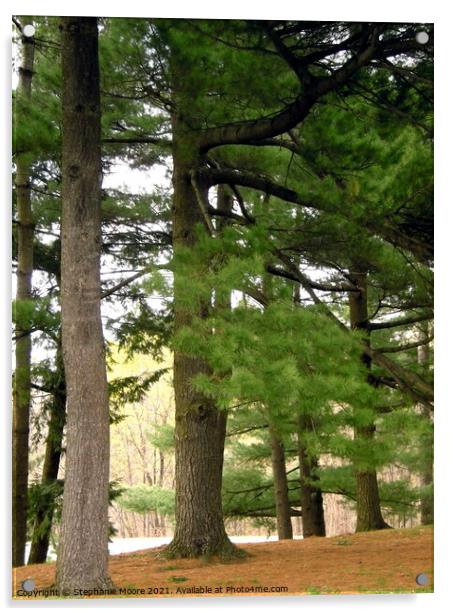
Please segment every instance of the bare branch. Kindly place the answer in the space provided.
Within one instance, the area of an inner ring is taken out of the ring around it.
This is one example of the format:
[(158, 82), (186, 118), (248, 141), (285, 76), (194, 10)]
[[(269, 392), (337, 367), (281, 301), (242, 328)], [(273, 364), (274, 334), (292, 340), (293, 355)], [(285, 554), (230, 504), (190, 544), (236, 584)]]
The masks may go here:
[(101, 299), (104, 299), (112, 295), (116, 292), (124, 287), (129, 285), (134, 281), (148, 273), (149, 273), (149, 268), (145, 268), (126, 279), (117, 284), (101, 293)]

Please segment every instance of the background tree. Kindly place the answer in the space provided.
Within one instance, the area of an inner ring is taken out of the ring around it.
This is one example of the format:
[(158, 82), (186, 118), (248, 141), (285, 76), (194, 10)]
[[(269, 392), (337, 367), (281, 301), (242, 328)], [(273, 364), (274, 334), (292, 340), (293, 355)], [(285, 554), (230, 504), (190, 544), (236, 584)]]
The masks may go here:
[[(30, 313), (32, 309), (32, 288), (34, 224), (32, 207), (30, 182), (32, 154), (26, 148), (16, 155), (16, 171), (15, 178), (17, 218), (17, 280), (15, 322), (15, 365), (13, 395), (12, 490), (12, 527), (13, 531), (12, 548), (12, 558), (13, 566), (24, 565), (26, 535), (29, 440), (31, 349)], [(35, 46), (33, 36), (24, 36), (24, 26), (33, 27), (33, 21), (27, 17), (21, 24), (21, 44), (22, 58), (19, 70), (19, 82), (16, 94), (15, 109), (16, 124), (25, 121), (29, 107), (34, 66)]]

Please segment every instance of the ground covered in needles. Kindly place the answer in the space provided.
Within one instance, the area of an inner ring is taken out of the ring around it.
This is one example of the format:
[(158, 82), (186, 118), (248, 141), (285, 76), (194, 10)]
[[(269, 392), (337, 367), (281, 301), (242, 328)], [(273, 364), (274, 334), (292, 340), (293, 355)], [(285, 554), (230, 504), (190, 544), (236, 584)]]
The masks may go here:
[[(339, 594), (362, 593), (398, 593), (431, 592), (433, 588), (433, 527), (422, 526), (409, 529), (392, 529), (332, 537), (259, 543), (241, 545), (246, 551), (248, 557), (227, 562), (216, 559), (183, 559), (167, 560), (162, 558), (163, 548), (154, 548), (110, 557), (110, 574), (116, 597), (160, 598), (196, 596), (249, 595)], [(13, 593), (16, 598), (45, 598), (45, 593), (35, 592), (51, 587), (54, 581), (55, 563), (20, 567), (13, 570)], [(33, 594), (25, 594), (21, 585), (26, 579), (33, 580), (35, 588)]]

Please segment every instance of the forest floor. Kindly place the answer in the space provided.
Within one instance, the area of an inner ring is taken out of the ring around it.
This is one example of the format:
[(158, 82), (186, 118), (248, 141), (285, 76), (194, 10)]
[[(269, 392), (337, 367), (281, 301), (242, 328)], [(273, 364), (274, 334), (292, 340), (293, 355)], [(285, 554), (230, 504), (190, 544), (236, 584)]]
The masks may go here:
[[(196, 559), (184, 560), (163, 560), (160, 554), (163, 548), (153, 548), (110, 557), (110, 575), (116, 590), (115, 597), (168, 597), (240, 595), (269, 595), (380, 593), (433, 592), (433, 527), (421, 526), (410, 529), (393, 529), (325, 538), (246, 544), (239, 545), (249, 554), (246, 559), (225, 563), (213, 558), (208, 562)], [(19, 567), (13, 570), (13, 591), (15, 598), (25, 598), (22, 583), (28, 579), (34, 581), (35, 591), (26, 598), (45, 598), (39, 591), (50, 587), (54, 581), (55, 563)], [(421, 574), (425, 574), (420, 585), (415, 579)]]

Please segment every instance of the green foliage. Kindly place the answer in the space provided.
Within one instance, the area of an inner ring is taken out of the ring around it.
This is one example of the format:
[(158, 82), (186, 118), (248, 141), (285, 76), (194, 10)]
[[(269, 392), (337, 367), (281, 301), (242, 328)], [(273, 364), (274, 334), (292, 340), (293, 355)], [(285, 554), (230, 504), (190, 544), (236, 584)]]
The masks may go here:
[(263, 310), (241, 307), (206, 320), (195, 320), (191, 328), (183, 328), (176, 337), (175, 344), (186, 353), (201, 356), (209, 361), (213, 371), (213, 376), (201, 375), (195, 379), (196, 386), (206, 394), (214, 397), (224, 409), (238, 401), (254, 400), (273, 415), (304, 412), (322, 412), (322, 408), (338, 402), (356, 404), (358, 394), (362, 404), (369, 403), (374, 394), (364, 381), (362, 365), (359, 360), (359, 347), (354, 338), (339, 328), (315, 308), (301, 309), (288, 302), (273, 302)]
[[(62, 505), (62, 499), (64, 483), (60, 480), (47, 483), (33, 483), (29, 486), (28, 493), (27, 513), (28, 529), (28, 536), (42, 539), (50, 530), (52, 523), (58, 523), (61, 517)], [(38, 528), (35, 523), (37, 516), (42, 517), (42, 521)]]
[[(112, 415), (118, 419), (118, 414), (125, 405), (129, 403), (136, 403), (142, 401), (151, 386), (159, 381), (162, 376), (168, 372), (168, 368), (162, 368), (150, 374), (143, 374), (139, 376), (132, 376), (113, 379), (109, 381), (108, 385), (109, 389), (110, 411), (114, 413)], [(125, 417), (124, 415), (119, 415), (121, 419)]]
[(127, 510), (142, 514), (151, 511), (157, 511), (163, 515), (173, 517), (175, 510), (175, 496), (174, 491), (157, 486), (137, 485), (129, 488), (125, 488), (123, 494), (117, 499), (120, 506)]
[[(44, 107), (34, 98), (32, 104), (25, 100), (16, 92), (13, 98), (14, 121), (13, 132), (13, 151), (15, 155), (28, 156), (31, 162), (36, 156), (42, 155), (42, 153), (54, 149), (59, 140), (58, 127), (51, 116), (46, 113), (48, 110)], [(28, 118), (26, 122), (22, 121), (24, 117)]]
[(163, 452), (174, 452), (174, 426), (167, 424), (162, 425), (154, 425), (152, 432), (148, 432), (147, 435), (150, 444), (154, 447)]
[(165, 310), (153, 310), (144, 302), (140, 302), (132, 310), (124, 315), (122, 320), (119, 324), (116, 320), (112, 320), (109, 324), (114, 329), (119, 348), (127, 353), (127, 357), (131, 358), (135, 353), (150, 354), (157, 360), (162, 358), (163, 349), (168, 346), (169, 339), (172, 329), (172, 314)]
[(251, 468), (231, 468), (230, 466), (225, 468), (222, 491), (223, 497), (223, 512), (226, 517), (244, 517), (251, 512), (262, 512), (262, 518), (267, 510), (270, 515), (274, 509), (274, 500), (272, 490), (272, 479), (260, 470)]
[[(50, 532), (50, 530), (59, 524), (61, 519), (63, 500), (64, 480), (56, 480), (48, 483), (32, 483), (29, 487), (28, 491), (27, 512), (27, 517), (28, 535), (32, 540), (41, 539)], [(112, 480), (109, 484), (109, 504), (116, 502), (125, 490), (116, 482)], [(114, 527), (110, 524), (109, 529), (109, 537), (114, 537), (117, 533)], [(41, 523), (36, 527), (36, 521), (37, 517), (42, 518)]]
[(412, 486), (409, 481), (404, 480), (391, 481), (381, 482), (380, 487), (380, 497), (382, 506), (388, 510), (392, 515), (415, 515), (418, 507), (422, 491)]
[(13, 322), (17, 329), (25, 332), (42, 331), (50, 332), (54, 334), (59, 326), (59, 314), (55, 314), (51, 309), (51, 300), (48, 298), (38, 298), (30, 300), (13, 300)]

